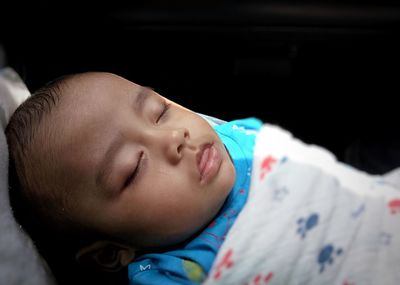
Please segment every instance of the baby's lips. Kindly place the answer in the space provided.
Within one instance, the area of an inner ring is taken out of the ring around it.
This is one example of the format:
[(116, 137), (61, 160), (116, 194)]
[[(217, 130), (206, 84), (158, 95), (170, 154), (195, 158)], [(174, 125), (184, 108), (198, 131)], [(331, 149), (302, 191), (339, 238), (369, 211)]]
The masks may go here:
[(222, 157), (220, 152), (218, 148), (213, 144), (206, 144), (202, 146), (200, 151), (197, 155), (197, 163), (200, 175), (200, 179), (201, 183), (205, 183), (213, 179), (213, 178), (218, 172), (222, 162)]
[(211, 143), (206, 143), (202, 145), (201, 146), (197, 154), (196, 155), (197, 166), (200, 174), (202, 177), (203, 172), (208, 160), (210, 152), (210, 149), (212, 145)]

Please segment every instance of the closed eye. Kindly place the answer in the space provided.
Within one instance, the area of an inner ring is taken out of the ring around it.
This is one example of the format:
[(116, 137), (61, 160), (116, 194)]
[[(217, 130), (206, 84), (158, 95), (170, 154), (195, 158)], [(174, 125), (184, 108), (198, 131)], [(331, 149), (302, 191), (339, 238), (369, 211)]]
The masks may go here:
[(144, 152), (142, 151), (139, 156), (136, 166), (132, 173), (129, 175), (124, 184), (123, 189), (124, 189), (134, 183), (135, 179), (137, 178), (140, 173), (142, 166), (144, 158)]
[(169, 105), (164, 99), (163, 104), (163, 108), (159, 116), (156, 121), (156, 124), (158, 124), (161, 119), (166, 115), (170, 107), (170, 103)]

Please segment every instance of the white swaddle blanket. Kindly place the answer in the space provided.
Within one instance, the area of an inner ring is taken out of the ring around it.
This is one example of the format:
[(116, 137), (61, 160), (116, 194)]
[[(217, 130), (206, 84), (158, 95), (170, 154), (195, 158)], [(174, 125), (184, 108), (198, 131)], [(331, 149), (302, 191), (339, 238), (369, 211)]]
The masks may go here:
[(229, 233), (216, 259), (205, 284), (337, 284), (343, 285), (388, 284), (400, 284), (400, 169), (383, 176), (373, 176), (357, 170), (338, 162), (332, 154), (323, 148), (306, 144), (292, 137), (290, 133), (276, 126), (265, 125), (257, 137), (251, 185), (248, 201)]

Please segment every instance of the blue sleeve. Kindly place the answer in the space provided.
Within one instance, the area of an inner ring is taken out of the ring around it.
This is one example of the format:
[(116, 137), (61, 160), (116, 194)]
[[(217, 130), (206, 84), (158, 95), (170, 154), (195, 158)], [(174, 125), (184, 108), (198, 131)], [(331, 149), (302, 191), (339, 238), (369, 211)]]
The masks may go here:
[(241, 119), (230, 121), (220, 125), (218, 125), (214, 127), (216, 131), (220, 134), (222, 134), (228, 136), (236, 136), (237, 131), (248, 134), (253, 132), (256, 133), (259, 131), (263, 124), (262, 121), (254, 117), (250, 117), (250, 118)]
[(249, 118), (234, 120), (228, 123), (233, 124), (235, 124), (248, 130), (253, 130), (257, 131), (261, 128), (263, 123), (262, 122), (260, 119), (253, 117), (249, 117)]
[(180, 284), (185, 285), (192, 285), (199, 284), (205, 280), (206, 275), (201, 267), (196, 263), (192, 261), (168, 254), (149, 254), (143, 259), (131, 263), (128, 268), (128, 275), (130, 284), (141, 285), (156, 285), (160, 284), (167, 285), (176, 285)]

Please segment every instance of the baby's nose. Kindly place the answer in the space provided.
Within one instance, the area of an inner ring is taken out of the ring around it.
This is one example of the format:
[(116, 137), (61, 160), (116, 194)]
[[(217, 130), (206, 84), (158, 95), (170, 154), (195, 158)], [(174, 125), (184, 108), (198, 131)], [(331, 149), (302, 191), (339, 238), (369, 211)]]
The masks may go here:
[(167, 159), (171, 161), (169, 162), (175, 163), (179, 162), (181, 159), (183, 155), (183, 149), (185, 148), (187, 141), (190, 137), (190, 135), (188, 129), (184, 128), (180, 128), (178, 129), (174, 129), (166, 131), (165, 137), (160, 138), (164, 140), (165, 148)]

